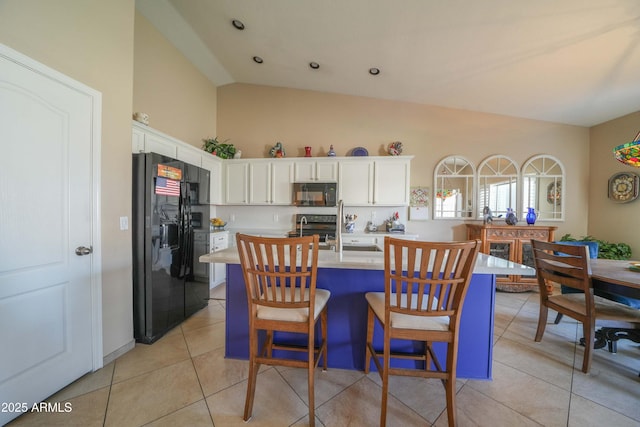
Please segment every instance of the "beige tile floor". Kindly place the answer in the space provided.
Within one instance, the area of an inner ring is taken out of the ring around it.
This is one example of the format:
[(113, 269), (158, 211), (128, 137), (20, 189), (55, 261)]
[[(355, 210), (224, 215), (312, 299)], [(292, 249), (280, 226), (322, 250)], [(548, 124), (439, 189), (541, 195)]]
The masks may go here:
[[(629, 341), (620, 341), (617, 355), (602, 349), (595, 352), (591, 374), (586, 375), (580, 372), (583, 349), (575, 342), (582, 336), (577, 323), (566, 317), (559, 325), (550, 324), (541, 343), (533, 342), (537, 319), (538, 295), (534, 293), (509, 294), (499, 292), (496, 299), (495, 340), (492, 381), (458, 380), (457, 406), (460, 426), (640, 426), (640, 347)], [(224, 360), (225, 303), (223, 299), (224, 286), (212, 291), (211, 303), (153, 345), (140, 345), (99, 371), (85, 376), (50, 398), (50, 402), (71, 402), (71, 413), (55, 414), (29, 413), (13, 421), (10, 426), (246, 426), (241, 419), (246, 388), (247, 361)], [(380, 393), (380, 380), (376, 373), (331, 369), (316, 374), (317, 426), (378, 426)], [(302, 426), (308, 424), (305, 371), (296, 369), (265, 367), (259, 375), (253, 417), (247, 426)], [(391, 378), (388, 426), (446, 426), (444, 387), (439, 381), (408, 378)]]

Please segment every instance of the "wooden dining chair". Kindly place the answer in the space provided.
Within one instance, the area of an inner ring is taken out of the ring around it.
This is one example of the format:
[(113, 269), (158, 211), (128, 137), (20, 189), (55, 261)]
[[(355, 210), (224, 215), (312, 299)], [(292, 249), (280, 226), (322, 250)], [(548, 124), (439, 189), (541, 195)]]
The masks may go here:
[[(640, 311), (620, 303), (594, 295), (589, 264), (590, 259), (587, 246), (576, 246), (532, 240), (531, 242), (540, 296), (540, 310), (535, 340), (540, 343), (546, 328), (549, 308), (568, 316), (582, 323), (585, 348), (581, 372), (588, 373), (590, 369), (594, 345), (595, 329), (596, 325), (635, 328), (640, 327)], [(555, 295), (549, 292), (547, 285), (552, 282), (580, 291), (576, 293), (567, 293)]]
[[(316, 289), (319, 235), (291, 238), (268, 238), (245, 235), (238, 233), (236, 237), (248, 300), (249, 318), (249, 373), (243, 420), (247, 421), (251, 418), (255, 393), (257, 376), (261, 364), (306, 368), (308, 373), (309, 422), (312, 427), (315, 423), (314, 382), (315, 369), (323, 359), (323, 370), (327, 370), (327, 304), (331, 295), (328, 290)], [(276, 332), (298, 333), (306, 335), (303, 346), (298, 342), (292, 342), (289, 333), (288, 341), (279, 342)], [(320, 319), (320, 340), (317, 344), (315, 330)], [(291, 351), (307, 353), (306, 357), (294, 358)], [(266, 331), (263, 343), (259, 345), (259, 331)]]
[[(476, 258), (481, 244), (479, 240), (463, 242), (435, 242), (413, 241), (388, 237), (384, 239), (385, 292), (369, 292), (365, 294), (368, 305), (365, 372), (369, 372), (372, 357), (382, 381), (382, 396), (380, 426), (386, 426), (387, 399), (389, 384), (389, 375), (411, 376), (441, 379), (445, 387), (448, 421), (451, 426), (456, 426), (455, 387), (460, 323), (463, 304), (471, 279)], [(391, 349), (391, 340), (410, 340), (424, 343), (423, 350), (418, 353), (408, 351), (400, 352)], [(375, 319), (383, 329), (383, 350), (375, 349), (373, 344)], [(435, 341), (447, 343), (446, 359), (443, 367), (432, 346)], [(390, 366), (392, 357), (417, 361), (415, 368)]]

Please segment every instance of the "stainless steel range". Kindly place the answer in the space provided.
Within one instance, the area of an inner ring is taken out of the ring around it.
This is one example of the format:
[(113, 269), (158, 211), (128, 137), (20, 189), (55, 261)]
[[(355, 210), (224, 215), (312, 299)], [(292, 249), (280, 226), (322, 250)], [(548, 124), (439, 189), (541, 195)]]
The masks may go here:
[(335, 242), (337, 225), (337, 215), (317, 214), (295, 214), (295, 222), (296, 226), (294, 230), (290, 231), (287, 236), (291, 237), (306, 236), (318, 234), (320, 238), (320, 242)]

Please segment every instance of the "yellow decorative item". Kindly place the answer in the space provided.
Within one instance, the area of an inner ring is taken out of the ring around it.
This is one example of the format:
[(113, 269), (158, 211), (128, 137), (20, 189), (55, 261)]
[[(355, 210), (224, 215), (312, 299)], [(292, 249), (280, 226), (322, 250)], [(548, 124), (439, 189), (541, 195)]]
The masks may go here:
[(226, 225), (226, 222), (220, 218), (216, 218), (213, 218), (210, 220), (212, 228), (215, 230), (223, 230)]

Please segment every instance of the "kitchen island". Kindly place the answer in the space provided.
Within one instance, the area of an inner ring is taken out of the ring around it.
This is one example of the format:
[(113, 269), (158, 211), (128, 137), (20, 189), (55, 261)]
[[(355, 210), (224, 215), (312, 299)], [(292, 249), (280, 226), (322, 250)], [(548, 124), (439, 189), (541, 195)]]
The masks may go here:
[[(384, 292), (384, 253), (351, 251), (340, 253), (329, 251), (319, 251), (317, 287), (330, 290), (331, 296), (328, 305), (328, 366), (334, 368), (364, 370), (367, 309), (365, 293), (371, 291)], [(459, 343), (458, 378), (491, 379), (495, 293), (495, 275), (502, 274), (535, 275), (534, 269), (485, 254), (479, 253), (463, 309)], [(225, 356), (231, 358), (248, 359), (248, 307), (244, 282), (237, 249), (233, 247), (220, 252), (202, 255), (199, 261), (209, 263), (225, 263), (227, 270)], [(444, 360), (446, 345), (437, 342), (435, 346), (439, 359)], [(404, 350), (416, 344), (401, 341), (393, 345), (396, 350)], [(381, 344), (381, 330), (377, 324), (374, 345)], [(416, 363), (411, 361), (402, 361), (398, 365)]]

